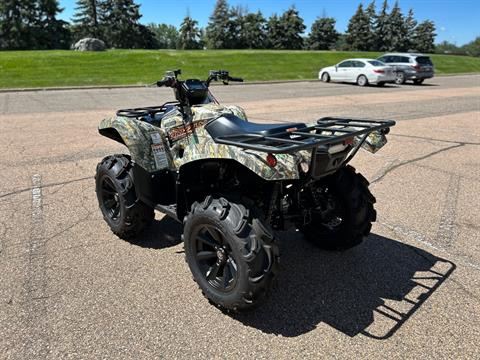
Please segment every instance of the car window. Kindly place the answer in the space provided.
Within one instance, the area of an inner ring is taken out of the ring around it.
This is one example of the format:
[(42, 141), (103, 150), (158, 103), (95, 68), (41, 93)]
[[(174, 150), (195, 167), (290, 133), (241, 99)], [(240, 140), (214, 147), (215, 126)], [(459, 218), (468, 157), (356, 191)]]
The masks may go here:
[(356, 68), (361, 68), (365, 67), (365, 63), (361, 61), (353, 61), (355, 69)]
[(408, 63), (410, 62), (410, 58), (408, 57), (402, 56), (398, 56), (398, 61), (396, 62), (403, 63)]
[(352, 61), (343, 61), (345, 62), (341, 62), (339, 65), (338, 63), (338, 67), (344, 68), (348, 67), (352, 67)]
[(380, 57), (376, 60), (383, 62), (387, 62), (386, 61), (385, 57)]
[(386, 64), (381, 61), (375, 60), (372, 60), (368, 61), (368, 63), (376, 67), (381, 66), (386, 66), (384, 65)]
[(421, 64), (422, 65), (433, 65), (432, 61), (431, 60), (428, 56), (417, 56), (415, 59), (417, 63)]

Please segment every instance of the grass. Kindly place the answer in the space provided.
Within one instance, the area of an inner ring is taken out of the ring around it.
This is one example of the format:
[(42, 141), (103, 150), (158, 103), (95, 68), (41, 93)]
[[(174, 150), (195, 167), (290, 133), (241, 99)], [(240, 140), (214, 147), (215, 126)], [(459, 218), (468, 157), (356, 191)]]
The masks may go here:
[[(316, 79), (319, 68), (337, 63), (345, 58), (356, 57), (377, 57), (381, 53), (364, 52), (285, 51), (226, 50), (208, 51), (141, 50), (111, 50), (104, 52), (42, 51), (0, 51), (0, 88), (17, 88), (104, 85), (123, 85), (148, 84), (162, 78), (165, 70), (181, 68), (185, 77), (206, 78), (209, 69), (228, 69), (232, 75), (242, 77), (249, 81)], [(480, 72), (480, 58), (448, 55), (431, 55), (436, 68), (436, 74), (447, 74)]]

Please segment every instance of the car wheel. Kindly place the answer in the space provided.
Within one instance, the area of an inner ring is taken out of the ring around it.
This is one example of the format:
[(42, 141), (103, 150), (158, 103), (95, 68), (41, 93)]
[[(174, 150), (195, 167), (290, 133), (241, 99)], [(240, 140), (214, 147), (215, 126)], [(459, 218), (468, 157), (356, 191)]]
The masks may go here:
[(360, 86), (364, 86), (368, 85), (368, 80), (365, 75), (360, 75), (357, 79), (357, 84)]
[(424, 79), (416, 79), (412, 81), (414, 82), (413, 83), (416, 85), (421, 85), (423, 83)]
[(395, 83), (399, 85), (400, 85), (404, 84), (406, 80), (405, 75), (403, 72), (397, 72), (396, 74)]
[(328, 73), (326, 72), (324, 72), (321, 77), (321, 81), (326, 82), (326, 83), (330, 82), (330, 77)]

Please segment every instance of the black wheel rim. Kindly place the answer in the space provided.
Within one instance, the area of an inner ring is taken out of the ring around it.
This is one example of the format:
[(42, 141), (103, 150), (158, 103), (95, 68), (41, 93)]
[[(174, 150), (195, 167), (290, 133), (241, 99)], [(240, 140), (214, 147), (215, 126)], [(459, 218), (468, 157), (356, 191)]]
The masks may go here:
[(117, 191), (113, 182), (109, 177), (106, 176), (102, 178), (101, 185), (100, 190), (101, 188), (101, 193), (102, 207), (105, 215), (109, 217), (113, 221), (117, 221), (119, 217), (120, 211), (120, 204), (118, 191)]
[(196, 263), (202, 275), (208, 284), (218, 291), (225, 292), (229, 292), (235, 287), (238, 277), (238, 268), (232, 251), (223, 234), (218, 229), (211, 225), (203, 225), (198, 228), (194, 235), (194, 254)]

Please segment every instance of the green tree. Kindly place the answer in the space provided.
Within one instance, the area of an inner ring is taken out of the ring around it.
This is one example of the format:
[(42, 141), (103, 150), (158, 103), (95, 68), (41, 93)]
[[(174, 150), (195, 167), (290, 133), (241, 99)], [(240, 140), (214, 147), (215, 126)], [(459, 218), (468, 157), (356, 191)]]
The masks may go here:
[(136, 4), (133, 0), (104, 0), (100, 5), (101, 12), (100, 15), (100, 21), (103, 28), (104, 40), (110, 47), (121, 48), (139, 48), (152, 47), (155, 42), (153, 33), (146, 27), (139, 23), (141, 16), (139, 9), (140, 5)]
[(202, 34), (198, 27), (198, 22), (187, 15), (184, 19), (180, 27), (179, 34), (180, 32), (179, 39), (178, 48), (183, 49), (198, 49), (202, 47), (200, 41)]
[(303, 20), (299, 15), (299, 11), (292, 7), (286, 11), (279, 17), (275, 14), (271, 16), (267, 24), (267, 34), (269, 47), (275, 49), (303, 49), (303, 39), (301, 35), (306, 28)]
[(388, 38), (388, 34), (390, 33), (390, 29), (388, 9), (388, 5), (387, 0), (384, 0), (379, 14), (375, 18), (374, 46), (375, 50), (380, 51), (387, 51), (390, 47), (390, 42)]
[(162, 49), (175, 49), (178, 43), (179, 33), (176, 27), (172, 25), (164, 24), (156, 24), (152, 23), (148, 25), (148, 27), (155, 37), (156, 41), (156, 47)]
[(364, 51), (368, 51), (370, 46), (371, 41), (370, 36), (370, 23), (369, 19), (367, 15), (363, 9), (363, 5), (359, 3), (356, 13), (352, 17), (349, 22), (348, 26), (347, 31), (346, 41), (349, 46), (351, 50)]
[(249, 13), (244, 16), (243, 21), (243, 27), (241, 31), (241, 37), (244, 44), (246, 48), (255, 49), (260, 49), (266, 47), (266, 21), (261, 12), (259, 11), (256, 13)]
[(373, 0), (368, 6), (365, 10), (365, 13), (368, 18), (369, 22), (369, 37), (366, 45), (370, 51), (374, 51), (377, 50), (376, 35), (376, 20), (377, 22), (376, 5), (375, 0)]
[(0, 49), (29, 49), (34, 48), (36, 44), (35, 21), (35, 17), (36, 5), (35, 0), (0, 0)]
[(212, 14), (209, 19), (209, 22), (206, 28), (207, 47), (214, 49), (218, 49), (231, 48), (233, 43), (231, 34), (230, 29), (231, 31), (231, 14), (229, 10), (228, 4), (226, 0), (217, 0)]
[(36, 22), (36, 48), (41, 49), (56, 49), (69, 48), (71, 40), (71, 35), (67, 22), (57, 19), (57, 15), (65, 9), (59, 7), (59, 4), (57, 0), (39, 0), (37, 5)]
[(394, 51), (404, 51), (408, 50), (408, 43), (407, 30), (405, 27), (405, 21), (402, 13), (397, 1), (396, 1), (389, 16), (388, 23), (389, 25), (387, 29), (386, 39), (388, 39), (388, 48), (385, 50)]
[(336, 20), (333, 18), (317, 18), (312, 25), (310, 34), (307, 41), (308, 48), (312, 50), (327, 50), (332, 48), (336, 42), (339, 35), (335, 28)]
[(463, 51), (467, 54), (471, 56), (473, 56), (480, 57), (480, 37), (477, 37), (477, 38), (469, 43), (465, 44), (461, 49)]
[(405, 46), (407, 51), (408, 51), (414, 47), (414, 40), (417, 23), (417, 22), (414, 17), (413, 9), (409, 9), (409, 11), (405, 19), (405, 23), (404, 26), (406, 33), (406, 44)]
[(432, 53), (435, 48), (434, 43), (436, 35), (435, 30), (435, 26), (433, 22), (429, 20), (425, 20), (416, 27), (416, 31), (414, 39), (414, 46), (416, 51), (428, 53)]
[(73, 31), (75, 40), (76, 40), (86, 37), (102, 38), (102, 30), (99, 23), (99, 10), (100, 4), (98, 0), (77, 0), (76, 5), (75, 12), (72, 20), (73, 24)]
[(465, 53), (464, 49), (460, 48), (456, 45), (447, 41), (444, 41), (440, 43), (435, 45), (435, 53), (444, 54), (459, 54), (464, 55)]

